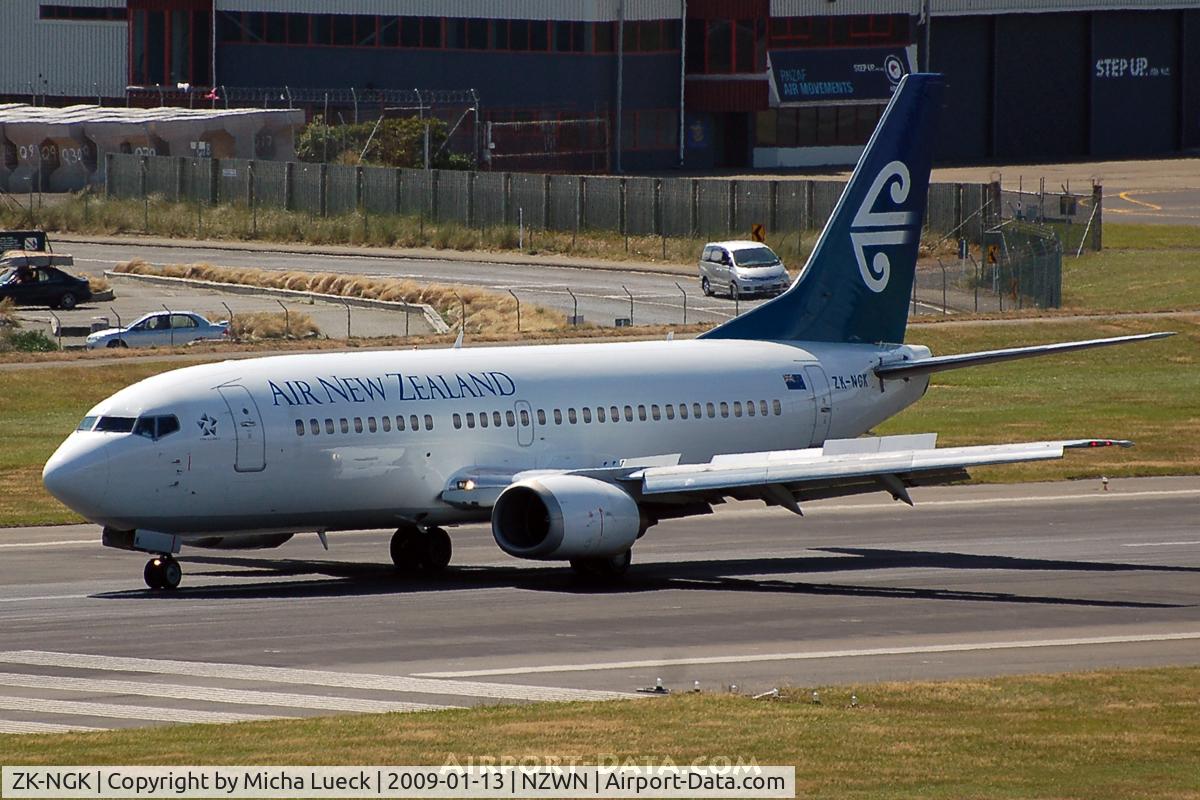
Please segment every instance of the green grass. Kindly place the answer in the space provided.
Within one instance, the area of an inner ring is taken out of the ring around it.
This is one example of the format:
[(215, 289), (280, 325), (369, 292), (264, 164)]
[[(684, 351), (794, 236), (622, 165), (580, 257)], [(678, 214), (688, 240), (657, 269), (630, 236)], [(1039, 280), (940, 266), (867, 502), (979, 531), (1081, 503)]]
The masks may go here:
[(901, 684), (895, 683), (856, 687), (860, 707), (849, 708), (850, 688), (822, 688), (823, 705), (808, 704), (808, 690), (785, 692), (783, 699), (758, 701), (714, 693), (632, 701), (504, 706), (414, 714), (369, 715), (219, 726), (190, 726), (54, 736), (0, 736), (0, 762), (11, 765), (86, 764), (234, 764), (255, 765), (466, 764), (471, 758), (528, 761), (540, 759), (589, 764), (662, 762), (716, 764), (754, 759), (761, 765), (795, 765), (798, 797), (875, 798), (1194, 798), (1200, 796), (1200, 703), (1194, 688), (1200, 680), (1198, 667)]
[(1135, 249), (1139, 250), (1162, 249), (1187, 249), (1200, 250), (1200, 226), (1183, 226), (1112, 223), (1106, 220), (1103, 226), (1103, 245), (1105, 249)]
[(1091, 312), (1148, 312), (1200, 308), (1200, 248), (1195, 250), (1179, 249), (1139, 250), (1107, 249), (1101, 253), (1085, 255), (1078, 259), (1067, 255), (1063, 261), (1063, 290), (1064, 306), (1070, 309)]
[(1097, 436), (1134, 439), (1136, 448), (1071, 453), (1060, 461), (973, 470), (975, 478), (990, 481), (1044, 480), (1098, 476), (1134, 476), (1200, 473), (1200, 324), (1195, 317), (1164, 319), (1135, 319), (1017, 324), (929, 325), (910, 328), (909, 341), (930, 346), (936, 355), (1174, 329), (1181, 334), (1168, 339), (936, 374), (927, 395), (912, 407), (879, 427), (877, 432), (891, 434), (937, 431), (940, 446)]

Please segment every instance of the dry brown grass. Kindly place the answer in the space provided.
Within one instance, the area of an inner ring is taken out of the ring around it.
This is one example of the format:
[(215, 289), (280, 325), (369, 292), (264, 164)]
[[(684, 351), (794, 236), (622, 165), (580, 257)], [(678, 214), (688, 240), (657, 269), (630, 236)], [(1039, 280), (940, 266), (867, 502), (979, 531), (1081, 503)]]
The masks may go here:
[[(451, 328), (459, 327), (463, 310), (466, 314), (466, 332), (473, 334), (508, 334), (517, 332), (516, 302), (513, 298), (470, 286), (420, 283), (407, 280), (293, 271), (278, 271), (223, 267), (202, 263), (152, 266), (138, 258), (118, 265), (115, 271), (136, 274), (160, 275), (225, 283), (302, 291), (346, 297), (396, 302), (428, 304), (443, 317)], [(521, 306), (521, 332), (551, 331), (565, 327), (563, 315), (543, 307), (527, 303)]]
[(239, 340), (248, 341), (275, 340), (289, 338), (306, 338), (320, 336), (320, 329), (308, 314), (293, 311), (286, 315), (281, 312), (245, 312), (237, 314), (233, 319), (231, 325), (232, 335)]
[(4, 298), (0, 303), (0, 327), (18, 327), (19, 323), (16, 316), (16, 308), (14, 303), (11, 298)]

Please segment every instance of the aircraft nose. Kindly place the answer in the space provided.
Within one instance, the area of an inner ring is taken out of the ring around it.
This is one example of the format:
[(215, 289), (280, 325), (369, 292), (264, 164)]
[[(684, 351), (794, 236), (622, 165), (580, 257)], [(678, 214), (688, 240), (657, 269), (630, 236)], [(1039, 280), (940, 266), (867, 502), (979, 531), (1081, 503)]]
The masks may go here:
[(107, 456), (101, 443), (83, 440), (78, 436), (73, 436), (63, 443), (47, 462), (43, 470), (43, 484), (52, 495), (73, 510), (90, 519), (97, 517), (102, 509), (108, 491), (109, 469)]

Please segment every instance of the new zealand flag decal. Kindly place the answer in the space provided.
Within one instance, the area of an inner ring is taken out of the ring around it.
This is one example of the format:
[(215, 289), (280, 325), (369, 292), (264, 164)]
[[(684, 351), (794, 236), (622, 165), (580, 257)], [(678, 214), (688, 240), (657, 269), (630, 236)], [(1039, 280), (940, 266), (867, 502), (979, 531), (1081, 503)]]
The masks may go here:
[(806, 385), (803, 376), (800, 374), (785, 374), (783, 377), (786, 386), (788, 390), (806, 390)]

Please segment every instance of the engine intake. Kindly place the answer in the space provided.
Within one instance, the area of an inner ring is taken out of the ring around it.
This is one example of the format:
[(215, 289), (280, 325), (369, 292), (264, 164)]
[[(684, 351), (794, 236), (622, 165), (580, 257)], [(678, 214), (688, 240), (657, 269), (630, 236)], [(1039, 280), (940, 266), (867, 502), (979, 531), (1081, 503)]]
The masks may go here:
[(550, 475), (518, 481), (505, 489), (494, 504), (492, 512), (492, 532), (497, 543), (504, 552), (519, 558), (543, 560), (562, 560), (619, 555), (629, 549), (643, 530), (640, 511), (634, 498), (615, 485), (591, 478), (572, 475)]

